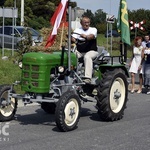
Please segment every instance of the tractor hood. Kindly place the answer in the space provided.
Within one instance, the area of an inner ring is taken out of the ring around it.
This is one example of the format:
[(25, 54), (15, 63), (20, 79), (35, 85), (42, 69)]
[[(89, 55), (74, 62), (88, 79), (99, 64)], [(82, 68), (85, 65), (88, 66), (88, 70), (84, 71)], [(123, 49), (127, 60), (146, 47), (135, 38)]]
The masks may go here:
[[(22, 69), (21, 86), (22, 90), (27, 92), (42, 93), (48, 93), (50, 89), (50, 73), (53, 68), (60, 66), (62, 58), (61, 59), (62, 54), (61, 51), (59, 52), (47, 53), (39, 52), (35, 52), (27, 53), (23, 55), (23, 59), (22, 63), (23, 65)], [(77, 59), (74, 53), (71, 53), (71, 66), (76, 66), (77, 62)], [(63, 66), (68, 67), (68, 56), (67, 52), (64, 53)]]
[[(46, 53), (40, 52), (33, 52), (24, 54), (23, 59), (23, 64), (30, 63), (37, 64), (38, 62), (39, 66), (41, 64), (53, 65), (51, 66), (56, 65), (60, 65), (61, 61), (61, 51), (59, 52)], [(76, 57), (72, 52), (71, 55), (71, 63), (72, 65), (76, 65), (77, 61)], [(67, 65), (68, 63), (68, 56), (67, 52), (65, 52), (64, 57), (64, 65), (67, 66), (69, 65)]]

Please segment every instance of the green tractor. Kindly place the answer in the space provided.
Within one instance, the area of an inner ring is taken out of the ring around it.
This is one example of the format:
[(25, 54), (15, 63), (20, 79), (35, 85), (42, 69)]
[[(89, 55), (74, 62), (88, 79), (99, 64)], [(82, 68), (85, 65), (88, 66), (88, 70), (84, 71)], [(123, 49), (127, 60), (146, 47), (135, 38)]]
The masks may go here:
[[(128, 98), (128, 86), (127, 77), (129, 77), (128, 72), (122, 60), (122, 56), (118, 56), (114, 57), (110, 56), (105, 50), (101, 51), (99, 55), (93, 62), (93, 75), (91, 84), (87, 84), (83, 81), (82, 77), (84, 74), (84, 65), (82, 61), (77, 58), (75, 53), (71, 51), (71, 41), (69, 41), (68, 48), (62, 47), (62, 51), (52, 52), (53, 53), (36, 52), (24, 53), (22, 61), (22, 70), (21, 81), (17, 81), (11, 85), (0, 85), (0, 121), (7, 121), (12, 120), (16, 112), (17, 108), (18, 99), (22, 99), (25, 104), (30, 104), (36, 102), (40, 104), (42, 109), (46, 112), (51, 114), (55, 114), (55, 118), (57, 127), (62, 131), (66, 132), (67, 131), (73, 130), (76, 128), (79, 121), (81, 109), (81, 102), (96, 102), (96, 107), (98, 111), (99, 116), (105, 121), (114, 121), (122, 119), (124, 114)], [(16, 94), (13, 87), (17, 84), (21, 84), (21, 89), (26, 93), (22, 94)], [(69, 35), (71, 35), (71, 31), (69, 29)], [(114, 62), (117, 58), (118, 63)]]
[[(22, 64), (23, 64), (22, 69), (21, 82), (16, 81), (13, 85), (0, 85), (0, 121), (5, 121), (12, 120), (16, 112), (18, 99), (22, 99), (25, 104), (29, 104), (35, 102), (41, 104), (41, 108), (46, 112), (51, 114), (55, 113), (57, 127), (62, 131), (69, 131), (75, 129), (78, 123), (80, 115), (81, 105), (81, 101), (86, 102), (91, 102), (96, 100), (97, 102), (96, 106), (98, 110), (98, 113), (103, 120), (108, 121), (115, 121), (120, 119), (123, 117), (128, 97), (128, 85), (127, 81), (128, 73), (124, 65), (121, 61), (121, 57), (118, 57), (121, 63), (117, 64), (114, 63), (114, 57), (108, 56), (104, 56), (102, 52), (93, 62), (94, 65), (93, 72), (92, 84), (87, 84), (82, 81), (82, 76), (84, 73), (84, 66), (81, 66), (81, 64), (74, 53), (70, 54), (71, 65), (68, 69), (68, 51), (63, 48), (62, 52), (54, 52), (50, 54), (39, 52), (33, 52), (24, 54)], [(22, 95), (16, 94), (12, 87), (17, 84), (21, 84), (21, 88), (26, 93)]]

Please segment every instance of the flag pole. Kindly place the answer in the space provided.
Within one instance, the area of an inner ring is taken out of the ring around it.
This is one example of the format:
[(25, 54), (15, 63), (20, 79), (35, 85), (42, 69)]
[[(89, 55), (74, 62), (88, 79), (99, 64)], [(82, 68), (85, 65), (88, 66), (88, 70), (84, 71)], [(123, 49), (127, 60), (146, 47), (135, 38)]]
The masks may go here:
[(68, 28), (68, 71), (72, 70), (71, 69), (71, 56), (70, 58), (71, 54), (71, 11), (70, 0), (68, 0), (68, 4), (69, 10), (68, 9), (69, 18), (68, 23), (69, 21)]
[(112, 23), (110, 23), (111, 31), (111, 57), (112, 55)]
[(64, 23), (65, 25), (64, 21), (62, 25), (62, 29), (61, 36), (59, 49), (61, 50), (61, 47), (63, 42), (64, 30), (64, 25), (65, 27)]
[(120, 40), (120, 41), (120, 50), (121, 56), (123, 63), (126, 63), (127, 59), (127, 44), (121, 41), (123, 40)]
[(122, 41), (122, 60), (124, 63), (124, 57), (125, 59), (124, 54), (124, 43)]
[(108, 50), (108, 29), (109, 31), (108, 25), (108, 21), (107, 24), (107, 52)]
[(137, 26), (135, 29), (135, 39), (137, 35)]

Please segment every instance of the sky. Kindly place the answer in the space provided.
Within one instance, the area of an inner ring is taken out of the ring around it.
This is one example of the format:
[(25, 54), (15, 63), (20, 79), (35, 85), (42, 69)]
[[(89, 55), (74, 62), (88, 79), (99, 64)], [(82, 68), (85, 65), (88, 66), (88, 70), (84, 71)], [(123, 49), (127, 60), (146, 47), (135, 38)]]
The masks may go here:
[[(93, 13), (97, 10), (99, 9), (103, 9), (103, 12), (105, 12), (111, 15), (115, 15), (116, 19), (118, 15), (118, 12), (120, 0), (73, 0), (71, 1), (77, 2), (77, 6), (86, 10), (88, 9), (92, 11)], [(150, 0), (126, 0), (129, 11), (130, 10), (144, 9), (150, 9)]]

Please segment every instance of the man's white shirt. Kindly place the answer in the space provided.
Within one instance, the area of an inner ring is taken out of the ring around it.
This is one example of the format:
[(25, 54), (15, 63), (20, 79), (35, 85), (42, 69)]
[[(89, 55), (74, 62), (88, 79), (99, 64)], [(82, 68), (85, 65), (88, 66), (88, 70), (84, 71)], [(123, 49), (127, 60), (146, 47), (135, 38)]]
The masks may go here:
[(150, 42), (150, 41), (146, 42), (147, 41), (143, 41), (142, 44), (143, 47), (146, 48), (146, 44)]
[[(95, 38), (97, 37), (97, 29), (93, 27), (89, 27), (89, 29), (87, 30), (83, 30), (81, 26), (80, 28), (75, 29), (73, 35), (72, 33), (72, 37), (75, 37), (73, 38), (78, 39), (82, 41), (84, 41), (86, 40), (79, 35), (79, 34), (83, 34), (87, 35), (92, 34), (96, 37)], [(76, 33), (78, 34), (75, 34)]]

